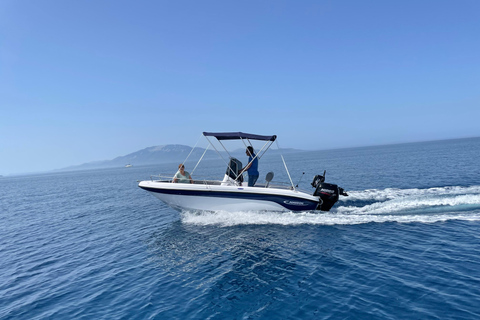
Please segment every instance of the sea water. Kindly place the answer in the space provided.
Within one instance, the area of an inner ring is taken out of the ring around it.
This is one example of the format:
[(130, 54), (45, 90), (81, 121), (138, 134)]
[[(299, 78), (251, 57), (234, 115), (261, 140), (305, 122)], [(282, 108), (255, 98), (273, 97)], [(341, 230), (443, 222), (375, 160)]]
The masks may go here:
[[(0, 319), (479, 319), (480, 312), (480, 138), (466, 139), (289, 154), (284, 155), (293, 183), (310, 192), (312, 177), (327, 170), (327, 182), (336, 183), (349, 193), (349, 197), (342, 198), (330, 212), (275, 213), (255, 212), (177, 212), (137, 186), (137, 180), (149, 179), (151, 174), (174, 172), (177, 164), (9, 177), (0, 179)], [(269, 170), (275, 173), (274, 181), (289, 181), (281, 160), (266, 156), (260, 160), (260, 183)], [(222, 177), (226, 168), (222, 161), (208, 160), (193, 172), (194, 178), (209, 176)], [(187, 162), (187, 171), (193, 169), (195, 162)]]

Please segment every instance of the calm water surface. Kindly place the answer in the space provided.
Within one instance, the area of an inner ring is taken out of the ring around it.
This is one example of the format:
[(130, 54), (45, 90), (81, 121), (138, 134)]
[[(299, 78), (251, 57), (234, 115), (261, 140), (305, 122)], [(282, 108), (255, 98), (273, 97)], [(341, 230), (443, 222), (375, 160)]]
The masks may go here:
[[(295, 183), (305, 171), (300, 187), (313, 192), (309, 185), (313, 176), (327, 170), (327, 181), (337, 183), (349, 191), (350, 197), (342, 199), (329, 213), (179, 212), (173, 210), (137, 186), (137, 180), (150, 178), (150, 174), (172, 172), (176, 164), (1, 178), (0, 184), (0, 319), (480, 319), (480, 138), (432, 142), (339, 150), (309, 152), (285, 156)], [(287, 181), (280, 159), (265, 156), (260, 163), (261, 175), (274, 170), (276, 180)], [(224, 176), (223, 162), (208, 161), (198, 167), (193, 176)]]

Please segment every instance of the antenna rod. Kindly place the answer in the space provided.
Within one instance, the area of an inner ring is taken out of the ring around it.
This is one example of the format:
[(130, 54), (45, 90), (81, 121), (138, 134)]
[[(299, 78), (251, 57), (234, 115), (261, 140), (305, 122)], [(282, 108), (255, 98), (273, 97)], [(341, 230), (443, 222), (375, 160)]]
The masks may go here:
[(306, 172), (303, 172), (298, 182), (297, 181), (297, 185), (294, 187), (298, 188), (298, 186), (303, 177), (305, 173)]

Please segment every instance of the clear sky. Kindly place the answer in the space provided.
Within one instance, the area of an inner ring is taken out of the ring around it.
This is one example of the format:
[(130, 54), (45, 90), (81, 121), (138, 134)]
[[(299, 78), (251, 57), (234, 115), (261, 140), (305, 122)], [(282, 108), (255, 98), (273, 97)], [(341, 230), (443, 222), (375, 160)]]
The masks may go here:
[(193, 146), (203, 131), (241, 131), (260, 134), (278, 134), (280, 146), (312, 150), (480, 136), (480, 0), (407, 0), (399, 1), (373, 0), (257, 1), (138, 1), (0, 0), (0, 175), (49, 170), (97, 160), (107, 160), (151, 146), (177, 143)]

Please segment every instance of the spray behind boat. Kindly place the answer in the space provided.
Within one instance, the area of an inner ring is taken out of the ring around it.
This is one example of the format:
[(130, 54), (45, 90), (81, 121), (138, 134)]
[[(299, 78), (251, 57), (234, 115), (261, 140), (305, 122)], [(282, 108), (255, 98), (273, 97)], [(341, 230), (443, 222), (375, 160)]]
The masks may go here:
[(344, 189), (339, 187), (335, 184), (325, 183), (325, 179), (326, 169), (322, 175), (316, 175), (313, 180), (311, 184), (315, 189), (314, 196), (319, 196), (322, 202), (317, 209), (324, 211), (329, 211), (332, 207), (339, 199), (339, 195), (348, 196)]

